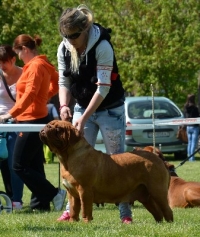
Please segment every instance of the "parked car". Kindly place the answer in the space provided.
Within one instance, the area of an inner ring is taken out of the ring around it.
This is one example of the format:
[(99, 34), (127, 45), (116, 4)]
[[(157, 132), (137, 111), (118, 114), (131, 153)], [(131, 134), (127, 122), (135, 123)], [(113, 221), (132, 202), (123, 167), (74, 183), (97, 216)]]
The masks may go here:
[[(125, 147), (125, 151), (132, 151), (134, 147), (143, 147), (148, 146), (154, 144), (153, 139), (155, 140), (155, 146), (161, 149), (164, 154), (174, 154), (175, 159), (180, 159), (184, 160), (187, 156), (187, 144), (180, 141), (176, 138), (176, 136), (178, 129), (178, 125), (167, 125), (157, 126), (155, 122), (162, 121), (171, 121), (171, 120), (184, 118), (182, 111), (178, 107), (178, 106), (169, 99), (165, 97), (154, 97), (154, 109), (152, 109), (152, 97), (148, 96), (141, 97), (126, 97), (125, 103), (126, 127)], [(106, 152), (102, 137), (99, 131), (96, 144), (94, 149), (100, 150)], [(153, 123), (155, 129), (153, 134)]]
[[(146, 96), (144, 97), (126, 97), (125, 103), (126, 123), (127, 125), (125, 143), (125, 151), (131, 151), (135, 147), (143, 147), (153, 145), (153, 138), (155, 138), (155, 146), (158, 147), (160, 146), (161, 149), (164, 154), (169, 154), (174, 153), (175, 159), (185, 159), (187, 156), (187, 144), (182, 142), (176, 138), (176, 136), (178, 129), (178, 125), (164, 125), (160, 126), (154, 125), (155, 131), (153, 135), (153, 126), (149, 127), (148, 125), (153, 125), (153, 121), (155, 125), (156, 122), (164, 120), (165, 122), (169, 121), (169, 122), (175, 119), (179, 119), (184, 118), (182, 111), (178, 108), (176, 104), (169, 99), (165, 97), (154, 97), (153, 102), (154, 100), (154, 120), (153, 120), (152, 97)], [(129, 131), (129, 125), (135, 125), (135, 129)]]

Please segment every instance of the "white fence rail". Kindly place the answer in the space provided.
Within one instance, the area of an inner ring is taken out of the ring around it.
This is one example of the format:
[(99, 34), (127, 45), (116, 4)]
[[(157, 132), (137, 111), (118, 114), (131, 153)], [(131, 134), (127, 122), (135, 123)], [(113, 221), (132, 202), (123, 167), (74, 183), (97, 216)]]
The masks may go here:
[(0, 132), (26, 132), (30, 131), (31, 132), (37, 132), (41, 131), (42, 128), (44, 128), (45, 124), (0, 124)]
[[(200, 124), (200, 117), (196, 118), (178, 119), (170, 120), (172, 121), (167, 120), (163, 120), (155, 121), (155, 125), (153, 124), (135, 124), (127, 125), (126, 130), (135, 130), (143, 128), (152, 128), (165, 125), (171, 125), (169, 126), (178, 125), (185, 125), (196, 124)], [(41, 131), (42, 128), (44, 128), (45, 124), (0, 124), (0, 132), (9, 132), (13, 131), (18, 132), (29, 132), (27, 131), (37, 132)]]

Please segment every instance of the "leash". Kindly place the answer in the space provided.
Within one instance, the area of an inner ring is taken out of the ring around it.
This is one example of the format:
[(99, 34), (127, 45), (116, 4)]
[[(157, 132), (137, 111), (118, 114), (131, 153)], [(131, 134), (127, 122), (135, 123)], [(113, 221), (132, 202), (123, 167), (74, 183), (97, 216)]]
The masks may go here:
[(200, 151), (200, 146), (196, 151), (184, 160), (174, 169), (176, 169), (182, 165), (193, 156), (199, 151)]
[[(155, 153), (155, 123), (154, 108), (154, 91), (153, 84), (151, 84), (152, 98), (152, 115), (153, 131), (153, 153)], [(175, 169), (175, 170), (179, 167), (181, 166), (187, 161), (194, 155), (199, 151), (200, 151), (200, 146), (196, 151), (180, 163)], [(161, 151), (161, 144), (159, 144), (159, 148)]]
[(154, 108), (154, 91), (153, 84), (151, 84), (152, 98), (152, 117), (153, 131), (153, 153), (155, 153), (155, 123)]
[[(155, 146), (156, 141), (154, 140), (156, 140), (155, 133), (155, 119), (154, 104), (154, 89), (153, 84), (151, 84), (152, 98), (152, 117), (153, 131), (153, 153), (157, 153), (155, 152), (156, 144)], [(162, 144), (159, 144), (159, 149), (161, 152), (161, 148)]]

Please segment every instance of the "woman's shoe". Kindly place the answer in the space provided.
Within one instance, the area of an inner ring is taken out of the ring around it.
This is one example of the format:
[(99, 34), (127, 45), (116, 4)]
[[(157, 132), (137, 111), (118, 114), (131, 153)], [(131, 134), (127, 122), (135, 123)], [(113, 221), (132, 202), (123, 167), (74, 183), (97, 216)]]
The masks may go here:
[(122, 223), (127, 224), (131, 224), (132, 222), (132, 218), (130, 217), (126, 217), (122, 219)]
[(62, 215), (56, 220), (59, 221), (69, 221), (70, 217), (69, 212), (68, 211), (64, 211)]
[(23, 206), (24, 205), (20, 202), (12, 202), (13, 211), (14, 210), (21, 210)]

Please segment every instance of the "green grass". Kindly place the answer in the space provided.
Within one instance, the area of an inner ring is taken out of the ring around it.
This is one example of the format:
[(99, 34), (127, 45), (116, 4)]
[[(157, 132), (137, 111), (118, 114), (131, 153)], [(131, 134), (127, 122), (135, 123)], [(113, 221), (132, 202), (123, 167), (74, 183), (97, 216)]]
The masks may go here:
[[(60, 223), (55, 220), (61, 215), (62, 211), (58, 212), (53, 211), (53, 206), (51, 212), (47, 213), (32, 213), (29, 208), (30, 192), (25, 186), (23, 199), (24, 203), (24, 208), (20, 211), (14, 211), (11, 215), (3, 212), (0, 215), (0, 236), (3, 237), (60, 237), (64, 236), (77, 237), (147, 237), (164, 237), (168, 236), (173, 237), (195, 237), (200, 236), (199, 232), (200, 228), (200, 221), (199, 208), (187, 209), (179, 209), (177, 208), (173, 210), (174, 216), (174, 222), (170, 223), (164, 222), (160, 224), (157, 224), (150, 213), (137, 201), (132, 209), (134, 222), (130, 225), (121, 224), (119, 217), (119, 212), (116, 206), (112, 204), (107, 204), (103, 207), (96, 207), (94, 204), (93, 213), (94, 220), (90, 223), (86, 224), (81, 221), (74, 223)], [(200, 160), (199, 156), (196, 162), (187, 162), (177, 169), (177, 174), (186, 180), (200, 181)], [(58, 186), (58, 162), (51, 164), (45, 165), (46, 174), (48, 179), (56, 186)], [(182, 161), (174, 161), (173, 158), (170, 162), (176, 166)], [(1, 180), (0, 185), (0, 190), (4, 190), (3, 185)]]

